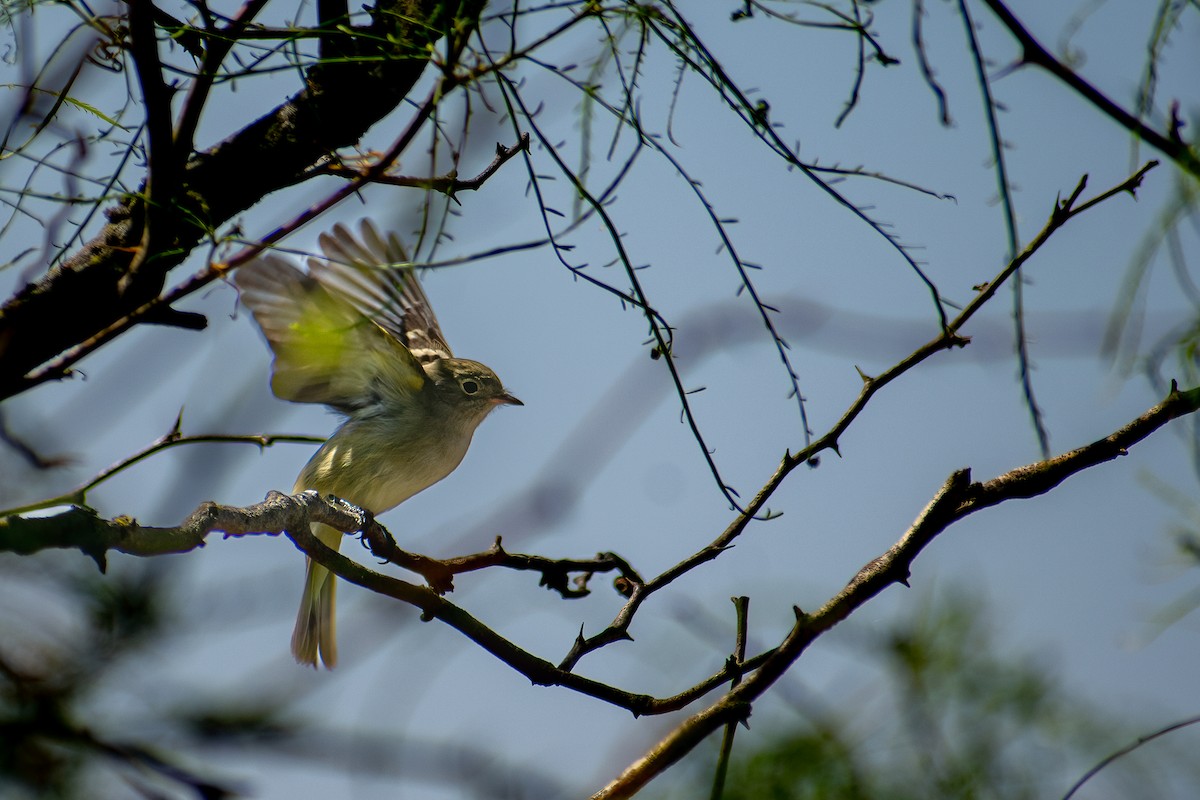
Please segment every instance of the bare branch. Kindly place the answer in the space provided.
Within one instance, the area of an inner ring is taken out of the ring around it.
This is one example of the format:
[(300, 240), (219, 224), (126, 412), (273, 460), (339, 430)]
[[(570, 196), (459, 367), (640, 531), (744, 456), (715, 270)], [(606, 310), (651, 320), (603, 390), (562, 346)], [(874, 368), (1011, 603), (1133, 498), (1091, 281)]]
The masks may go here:
[[(440, 619), (538, 685), (559, 685), (631, 711), (634, 715), (661, 714), (679, 710), (710, 691), (757, 668), (769, 654), (747, 659), (730, 658), (717, 673), (676, 695), (662, 699), (631, 692), (578, 676), (530, 653), (496, 633), (460, 607), (444, 599), (441, 594), (451, 588), (450, 576), (491, 566), (542, 573), (541, 584), (567, 598), (583, 596), (587, 578), (598, 572), (619, 571), (622, 581), (638, 580), (636, 572), (620, 557), (606, 552), (592, 559), (552, 559), (504, 552), (499, 543), (482, 553), (442, 561), (399, 550), (391, 536), (368, 513), (344, 501), (310, 491), (290, 496), (271, 491), (264, 502), (244, 508), (204, 503), (176, 528), (144, 527), (131, 518), (104, 519), (88, 508), (75, 505), (56, 515), (32, 518), (16, 515), (0, 517), (0, 551), (25, 555), (52, 548), (78, 549), (104, 569), (108, 551), (143, 557), (187, 552), (204, 546), (207, 536), (218, 531), (228, 537), (285, 534), (305, 553), (340, 577), (362, 587), (417, 607), (425, 619)], [(347, 533), (362, 532), (373, 552), (436, 580), (437, 585), (421, 586), (374, 572), (322, 544), (310, 531), (313, 523), (321, 523)], [(580, 573), (574, 592), (568, 586), (568, 575)]]
[[(398, 105), (420, 77), (432, 51), (428, 46), (452, 28), (460, 41), (447, 51), (456, 57), (484, 3), (475, 0), (451, 7), (434, 0), (379, 0), (370, 26), (358, 30), (363, 57), (318, 64), (307, 71), (305, 89), (212, 149), (193, 155), (167, 194), (153, 197), (155, 206), (172, 209), (160, 223), (153, 263), (138, 271), (137, 280), (118, 292), (118, 285), (142, 244), (147, 208), (144, 197), (133, 195), (108, 212), (109, 221), (96, 236), (71, 258), (7, 301), (0, 310), (0, 398), (11, 396), (43, 381), (63, 377), (73, 362), (141, 321), (178, 319), (166, 301), (155, 302), (163, 277), (205, 237), (214, 237), (219, 226), (270, 193), (304, 180), (305, 171), (339, 148), (354, 144), (371, 126)], [(448, 15), (463, 13), (468, 24), (454, 28)], [(62, 355), (74, 347), (74, 359)], [(193, 314), (188, 324), (199, 325)]]
[(1195, 716), (1163, 727), (1149, 734), (1137, 738), (1134, 742), (1121, 748), (1103, 759), (1083, 775), (1063, 796), (1062, 800), (1070, 800), (1083, 785), (1108, 765), (1134, 751), (1143, 745), (1163, 736), (1193, 725), (1200, 724), (1200, 716)]
[(1085, 177), (1066, 200), (1057, 201), (1044, 228), (991, 282), (981, 286), (979, 292), (947, 326), (939, 336), (914, 351), (878, 376), (863, 376), (863, 388), (856, 399), (827, 433), (795, 454), (787, 453), (774, 473), (720, 535), (706, 546), (644, 584), (635, 585), (626, 603), (607, 628), (590, 637), (579, 637), (559, 666), (571, 670), (585, 654), (614, 642), (629, 638), (628, 630), (639, 607), (647, 598), (698, 566), (713, 560), (731, 546), (753, 519), (763, 512), (769, 499), (795, 468), (816, 458), (825, 450), (837, 451), (838, 440), (863, 410), (876, 392), (936, 353), (970, 343), (958, 333), (1004, 283), (1048, 241), (1053, 234), (1074, 217), (1117, 194), (1135, 192), (1145, 174), (1157, 164), (1150, 162), (1124, 181), (1085, 203), (1076, 205), (1086, 184)]
[(374, 156), (362, 157), (359, 166), (351, 166), (343, 161), (324, 163), (314, 169), (313, 174), (327, 174), (357, 179), (360, 183), (368, 181), (378, 184), (425, 189), (441, 193), (455, 200), (457, 192), (478, 190), (499, 168), (520, 152), (528, 150), (530, 138), (528, 133), (523, 133), (512, 147), (497, 143), (496, 156), (491, 163), (472, 179), (459, 179), (456, 172), (436, 177), (398, 176), (389, 173), (377, 174), (377, 162)]
[(1100, 111), (1175, 162), (1182, 168), (1196, 177), (1200, 177), (1200, 157), (1193, 148), (1179, 138), (1157, 131), (1118, 105), (1054, 56), (1040, 44), (1001, 0), (982, 0), (1009, 31), (1021, 46), (1023, 63), (1037, 66), (1045, 70), (1082, 96)]
[(755, 672), (709, 707), (689, 718), (600, 792), (592, 800), (611, 800), (630, 797), (723, 725), (748, 719), (752, 703), (795, 663), (811, 643), (893, 583), (908, 584), (912, 564), (923, 549), (951, 525), (974, 512), (1008, 500), (1029, 498), (1045, 493), (1069, 477), (1120, 455), (1172, 420), (1200, 410), (1200, 387), (1180, 392), (1174, 385), (1167, 398), (1137, 419), (1107, 437), (1056, 458), (1022, 467), (982, 484), (971, 482), (969, 468), (953, 473), (907, 531), (889, 550), (863, 567), (839, 593), (812, 615), (796, 610), (797, 622), (788, 635)]
[[(999, 106), (993, 95), (975, 25), (966, 0), (957, 0), (983, 104), (999, 198), (1003, 213), (1007, 238), (1007, 258), (1012, 259), (1016, 254), (1020, 241), (1007, 166), (1004, 143), (1001, 136), (998, 115)], [(1034, 392), (1025, 323), (1024, 287), (1019, 272), (1012, 283), (1014, 341), (1022, 392), (1042, 457), (1047, 458), (1050, 452), (1049, 437), (1041, 410)]]

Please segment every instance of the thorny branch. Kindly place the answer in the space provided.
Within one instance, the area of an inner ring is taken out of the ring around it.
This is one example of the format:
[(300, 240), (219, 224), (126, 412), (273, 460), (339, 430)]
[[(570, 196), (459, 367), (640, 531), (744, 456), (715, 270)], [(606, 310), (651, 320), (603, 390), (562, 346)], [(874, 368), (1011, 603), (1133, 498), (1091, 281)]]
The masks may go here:
[[(527, 652), (442, 597), (452, 575), (488, 566), (543, 572), (542, 582), (569, 598), (579, 592), (563, 591), (566, 574), (616, 571), (633, 584), (635, 595), (644, 586), (628, 563), (608, 553), (592, 559), (562, 561), (507, 554), (499, 544), (483, 553), (442, 561), (403, 552), (371, 516), (346, 503), (309, 492), (292, 497), (272, 492), (264, 503), (245, 509), (205, 503), (177, 528), (146, 528), (129, 519), (103, 520), (88, 509), (76, 507), (56, 517), (30, 519), (14, 515), (0, 520), (0, 549), (24, 554), (51, 547), (79, 548), (103, 566), (109, 549), (138, 556), (183, 552), (202, 546), (209, 533), (222, 530), (228, 536), (285, 532), (301, 550), (345, 580), (419, 608), (424, 619), (441, 619), (537, 685), (559, 685), (643, 715), (679, 710), (729, 680), (737, 684), (712, 705), (688, 719), (594, 798), (628, 798), (720, 727), (747, 719), (754, 701), (797, 661), (807, 646), (893, 583), (908, 585), (912, 564), (925, 547), (953, 524), (975, 512), (1010, 500), (1031, 498), (1049, 492), (1071, 476), (1120, 456), (1169, 422), (1200, 409), (1200, 387), (1181, 392), (1173, 383), (1167, 399), (1105, 438), (1056, 457), (1020, 467), (984, 483), (971, 482), (969, 468), (955, 471), (895, 545), (860, 569), (838, 594), (811, 615), (796, 609), (796, 624), (779, 646), (748, 659), (742, 658), (741, 644), (717, 674), (672, 697), (660, 699), (627, 691), (577, 675)], [(361, 531), (374, 552), (434, 578), (429, 586), (419, 586), (371, 571), (321, 544), (309, 530), (314, 521), (348, 532)], [(1078, 192), (1057, 208), (1068, 216)], [(664, 574), (679, 574), (679, 567)]]
[[(837, 452), (839, 439), (877, 391), (937, 352), (969, 344), (960, 331), (973, 315), (1063, 224), (1092, 206), (1124, 191), (1133, 194), (1152, 162), (1126, 181), (1089, 201), (1079, 203), (1087, 179), (1055, 207), (1045, 227), (952, 321), (944, 317), (942, 334), (878, 376), (863, 376), (863, 390), (827, 434), (794, 454), (788, 452), (755, 498), (711, 544), (648, 582), (620, 557), (607, 552), (590, 559), (566, 560), (507, 553), (498, 539), (485, 551), (442, 561), (401, 550), (384, 528), (358, 509), (308, 495), (292, 498), (276, 495), (251, 509), (232, 509), (206, 503), (178, 528), (146, 528), (127, 518), (103, 521), (88, 509), (76, 508), (49, 520), (0, 517), (0, 549), (26, 553), (47, 547), (76, 547), (103, 564), (107, 550), (146, 556), (202, 547), (207, 535), (218, 529), (235, 536), (254, 533), (287, 531), (298, 547), (345, 579), (419, 607), (425, 619), (441, 619), (538, 684), (562, 685), (642, 714), (676, 710), (730, 682), (732, 691), (679, 728), (597, 797), (627, 797), (714, 731), (748, 718), (752, 702), (800, 657), (807, 645), (892, 583), (906, 583), (915, 556), (948, 526), (975, 511), (1011, 499), (1032, 497), (1050, 490), (1072, 475), (1126, 453), (1126, 449), (1174, 418), (1194, 412), (1200, 403), (1196, 390), (1178, 392), (1175, 386), (1164, 402), (1116, 433), (1075, 451), (1018, 469), (983, 484), (971, 483), (967, 469), (953, 474), (914, 524), (894, 546), (860, 570), (838, 595), (811, 616), (798, 611), (794, 629), (778, 647), (747, 659), (739, 649), (721, 671), (672, 698), (658, 699), (631, 693), (575, 675), (572, 671), (583, 655), (615, 641), (628, 640), (633, 617), (644, 600), (680, 576), (723, 553), (764, 508), (767, 501), (796, 465), (813, 461), (824, 449)], [(593, 637), (578, 639), (558, 668), (504, 639), (441, 595), (453, 589), (453, 576), (493, 566), (541, 573), (541, 583), (567, 598), (587, 594), (587, 579), (598, 573), (615, 573), (626, 603), (610, 626)], [(427, 588), (373, 572), (320, 545), (308, 532), (311, 521), (322, 521), (361, 536), (374, 555), (422, 575)], [(311, 170), (347, 175), (353, 187), (367, 180), (417, 186), (447, 193), (475, 188), (451, 175), (429, 178), (387, 177), (387, 157), (359, 169), (323, 165)], [(1019, 24), (1014, 28), (1003, 2), (984, 0), (1025, 46), (1024, 62), (1044, 66), (1124, 124), (1121, 109), (1104, 105), (1074, 73), (1060, 75), (1053, 60)], [(1157, 140), (1144, 124), (1137, 134), (1195, 173), (1195, 154), (1177, 137)], [(155, 302), (164, 314), (178, 291), (135, 310), (127, 319), (152, 318)], [(238, 262), (236, 258), (179, 286), (188, 293)], [(504, 160), (529, 147), (526, 136)], [(148, 52), (135, 65), (154, 66)], [(191, 150), (190, 135), (182, 135), (183, 150)], [(181, 133), (195, 126), (186, 121), (188, 101)], [(744, 636), (744, 619), (739, 623), (739, 642)], [(153, 157), (155, 133), (148, 132)], [(690, 36), (682, 18), (675, 23)], [(736, 94), (740, 108), (749, 101)], [(1168, 151), (1162, 143), (1180, 145)]]
[[(618, 572), (622, 582), (639, 580), (636, 573), (621, 557), (605, 552), (592, 559), (558, 560), (508, 553), (497, 543), (486, 552), (443, 561), (401, 551), (369, 514), (346, 502), (310, 491), (293, 496), (272, 492), (263, 503), (243, 508), (204, 503), (179, 526), (171, 528), (142, 526), (130, 518), (103, 519), (90, 509), (74, 506), (55, 516), (30, 518), (15, 515), (0, 518), (0, 551), (28, 554), (51, 548), (79, 549), (104, 570), (109, 550), (141, 557), (187, 552), (203, 546), (210, 533), (221, 532), (228, 537), (286, 534), (301, 550), (344, 580), (417, 607), (425, 620), (440, 619), (538, 685), (558, 685), (624, 708), (637, 715), (666, 713), (679, 710), (716, 687), (755, 668), (763, 658), (726, 662), (718, 672), (677, 695), (661, 699), (620, 689), (555, 667), (494, 632), (464, 609), (442, 598), (451, 576), (491, 566), (542, 573), (541, 584), (567, 598), (585, 595), (587, 578), (596, 573)], [(374, 572), (323, 545), (310, 531), (311, 523), (321, 523), (345, 532), (363, 532), (368, 543), (410, 569), (429, 576), (440, 585), (421, 586)], [(574, 588), (568, 585), (568, 575), (579, 573)]]
[[(354, 144), (376, 121), (401, 102), (422, 75), (434, 42), (447, 34), (446, 64), (455, 64), (484, 3), (471, 1), (455, 6), (465, 19), (451, 19), (454, 9), (428, 0), (382, 0), (373, 9), (370, 25), (354, 29), (357, 58), (318, 63), (305, 72), (305, 87), (284, 103), (214, 147), (198, 153), (184, 149), (213, 75), (199, 80), (185, 104), (176, 142), (166, 106), (156, 100), (166, 89), (156, 57), (153, 22), (147, 15), (137, 15), (130, 45), (152, 118), (148, 136), (151, 146), (148, 183), (110, 209), (104, 229), (75, 254), (5, 302), (0, 312), (0, 397), (9, 397), (47, 380), (62, 378), (76, 361), (140, 322), (155, 322), (203, 328), (203, 318), (172, 310), (166, 296), (159, 296), (166, 274), (206, 238), (218, 240), (218, 229), (262, 197), (302, 180), (304, 172), (331, 152)], [(252, 0), (224, 32), (234, 36), (261, 2)], [(216, 47), (203, 66), (217, 71), (224, 47)], [(445, 70), (443, 83), (454, 74)], [(236, 182), (240, 191), (227, 191)]]
[(314, 169), (314, 173), (341, 176), (365, 181), (369, 175), (371, 183), (423, 189), (441, 193), (455, 200), (458, 192), (478, 190), (504, 164), (519, 153), (528, 150), (530, 142), (529, 133), (522, 133), (516, 144), (510, 147), (497, 143), (495, 159), (474, 178), (460, 179), (455, 171), (441, 176), (426, 177), (393, 175), (388, 172), (377, 175), (373, 174), (374, 158), (364, 157), (357, 166), (351, 165), (342, 160), (328, 162)]
[(1200, 387), (1182, 392), (1173, 384), (1166, 399), (1129, 424), (1102, 439), (1062, 455), (1016, 469), (983, 483), (972, 482), (968, 468), (953, 473), (902, 537), (882, 555), (867, 563), (836, 595), (811, 615), (796, 609), (796, 622), (790, 632), (753, 673), (707, 708), (690, 717), (601, 791), (593, 795), (593, 800), (613, 800), (630, 797), (723, 725), (748, 719), (753, 701), (758, 698), (799, 659), (809, 645), (893, 583), (908, 585), (912, 564), (924, 548), (953, 524), (975, 512), (1010, 500), (1032, 498), (1050, 491), (1071, 476), (1126, 454), (1128, 449), (1173, 420), (1200, 410)]
[[(1055, 458), (1018, 468), (985, 483), (971, 483), (969, 469), (955, 472), (904, 535), (889, 550), (863, 567), (837, 595), (811, 616), (797, 610), (797, 623), (778, 647), (745, 659), (736, 651), (717, 673), (672, 697), (658, 698), (631, 692), (577, 675), (524, 650), (441, 596), (449, 576), (489, 566), (542, 572), (542, 583), (570, 598), (580, 592), (564, 588), (566, 574), (618, 572), (624, 581), (638, 582), (637, 574), (623, 559), (607, 553), (593, 559), (559, 560), (509, 554), (498, 544), (483, 553), (442, 561), (400, 551), (370, 515), (349, 504), (308, 491), (294, 497), (272, 492), (264, 502), (244, 509), (204, 503), (177, 528), (144, 527), (128, 517), (104, 520), (89, 509), (75, 506), (56, 516), (32, 518), (17, 516), (0, 517), (0, 550), (26, 554), (49, 548), (78, 548), (103, 568), (109, 550), (143, 557), (185, 552), (203, 546), (208, 535), (219, 530), (227, 536), (286, 533), (301, 550), (345, 580), (419, 608), (424, 619), (437, 619), (451, 626), (538, 685), (559, 685), (629, 710), (636, 715), (665, 713), (681, 709), (728, 681), (743, 680), (709, 708), (691, 717), (596, 798), (627, 797), (719, 727), (748, 718), (751, 703), (797, 660), (809, 644), (894, 582), (906, 584), (917, 555), (950, 525), (975, 512), (1009, 500), (1030, 498), (1050, 491), (1072, 475), (1118, 457), (1170, 421), (1200, 409), (1200, 388), (1180, 392), (1174, 385), (1167, 399), (1110, 436)], [(441, 586), (420, 586), (372, 571), (322, 545), (309, 529), (316, 521), (347, 532), (361, 532), (377, 552), (443, 582)]]
[[(1087, 201), (1079, 201), (1087, 181), (1083, 179), (1067, 199), (1057, 201), (1044, 229), (952, 320), (940, 336), (922, 346), (877, 377), (865, 377), (861, 393), (828, 433), (794, 455), (789, 453), (749, 505), (711, 543), (655, 577), (645, 581), (632, 566), (613, 554), (602, 554), (593, 559), (563, 561), (506, 553), (499, 540), (489, 551), (443, 561), (401, 550), (381, 526), (353, 506), (319, 503), (314, 497), (288, 505), (281, 495), (254, 509), (231, 509), (211, 504), (200, 507), (183, 525), (173, 529), (143, 528), (131, 519), (102, 520), (89, 510), (79, 508), (58, 517), (35, 519), (12, 516), (0, 520), (0, 548), (27, 553), (47, 547), (76, 547), (103, 564), (108, 549), (135, 555), (154, 555), (198, 548), (213, 529), (236, 535), (250, 532), (287, 531), (299, 547), (346, 579), (417, 606), (429, 616), (443, 619), (537, 682), (575, 685), (572, 671), (583, 656), (611, 643), (630, 640), (629, 629), (642, 602), (674, 580), (722, 554), (764, 508), (766, 502), (791, 470), (827, 449), (837, 451), (837, 441), (877, 391), (935, 353), (970, 343), (958, 332), (986, 301), (1060, 228), (1077, 215), (1122, 192), (1134, 193), (1146, 172), (1154, 166), (1153, 161), (1121, 183)], [(493, 566), (541, 572), (541, 583), (568, 598), (587, 594), (587, 579), (594, 573), (616, 572), (625, 603), (608, 627), (589, 637), (580, 634), (557, 668), (530, 655), (484, 628), (464, 611), (440, 598), (453, 588), (452, 576)], [(332, 551), (326, 552), (307, 535), (310, 521), (320, 521), (344, 531), (360, 531), (374, 555), (422, 575), (430, 586), (424, 589), (366, 570)], [(762, 664), (773, 655), (766, 653), (750, 659), (733, 658), (720, 672), (675, 697), (661, 700), (587, 685), (586, 692), (641, 714), (671, 711)], [(1058, 467), (1073, 475), (1083, 455), (1071, 454), (1036, 465), (1038, 475), (1051, 476)], [(147, 457), (179, 436), (177, 429), (124, 465)], [(1031, 486), (1030, 478), (1016, 471), (1022, 485)], [(1000, 492), (1000, 499), (1029, 495)], [(988, 495), (982, 492), (974, 502), (983, 503)], [(569, 576), (579, 575), (573, 587)]]
[(982, 0), (1022, 47), (1021, 63), (1042, 68), (1076, 92), (1107, 116), (1178, 164), (1182, 168), (1196, 177), (1200, 177), (1200, 159), (1194, 147), (1187, 144), (1180, 137), (1161, 133), (1118, 105), (1043, 47), (1002, 0)]
[(838, 451), (838, 440), (863, 410), (876, 392), (938, 352), (969, 344), (969, 339), (958, 332), (1011, 276), (1041, 248), (1053, 234), (1074, 217), (1102, 202), (1122, 193), (1134, 194), (1144, 176), (1158, 162), (1150, 162), (1129, 178), (1088, 201), (1080, 202), (1080, 197), (1086, 185), (1086, 175), (1067, 199), (1057, 201), (1042, 231), (991, 281), (980, 286), (979, 292), (946, 327), (939, 336), (914, 351), (887, 370), (875, 377), (863, 375), (863, 387), (860, 393), (830, 430), (818, 439), (794, 454), (786, 452), (778, 468), (721, 534), (708, 545), (647, 582), (634, 586), (625, 604), (607, 628), (589, 637), (580, 636), (559, 666), (570, 670), (586, 654), (611, 643), (629, 638), (628, 630), (640, 605), (650, 596), (699, 565), (715, 559), (733, 544), (753, 519), (766, 510), (766, 503), (796, 466), (815, 460), (824, 450)]

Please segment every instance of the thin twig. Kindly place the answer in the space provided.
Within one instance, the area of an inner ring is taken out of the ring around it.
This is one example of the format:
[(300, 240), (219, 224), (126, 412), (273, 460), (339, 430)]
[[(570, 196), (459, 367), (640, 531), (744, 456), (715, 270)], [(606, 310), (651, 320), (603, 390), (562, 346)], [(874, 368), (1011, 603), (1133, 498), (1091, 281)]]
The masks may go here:
[(195, 146), (194, 139), (199, 120), (206, 105), (215, 79), (231, 49), (243, 38), (247, 27), (253, 19), (269, 0), (248, 0), (223, 29), (204, 31), (202, 35), (206, 44), (202, 61), (195, 78), (191, 81), (174, 134), (175, 144), (184, 159), (189, 157)]
[(225, 443), (252, 444), (262, 449), (280, 443), (321, 444), (325, 438), (305, 435), (271, 434), (219, 434), (183, 435), (180, 431), (181, 421), (178, 417), (172, 430), (138, 452), (124, 458), (106, 468), (77, 488), (58, 496), (41, 500), (24, 506), (0, 510), (0, 517), (23, 514), (65, 505), (85, 505), (88, 492), (129, 468), (163, 451), (184, 445)]
[(1139, 737), (1133, 742), (1110, 754), (1090, 769), (1067, 791), (1062, 800), (1070, 800), (1082, 786), (1104, 768), (1118, 759), (1132, 752), (1145, 744), (1162, 736), (1190, 726), (1200, 723), (1200, 716), (1195, 716), (1166, 726), (1149, 734)]
[(1009, 31), (1022, 47), (1022, 63), (1041, 67), (1086, 99), (1103, 113), (1175, 162), (1194, 176), (1200, 177), (1200, 158), (1194, 149), (1180, 139), (1166, 135), (1152, 128), (1141, 120), (1118, 105), (1075, 72), (1060, 61), (1041, 45), (1001, 0), (982, 0)]
[[(371, 183), (404, 187), (419, 188), (442, 193), (453, 199), (458, 192), (478, 190), (504, 164), (519, 153), (528, 149), (530, 140), (529, 133), (523, 133), (514, 146), (496, 145), (496, 155), (492, 162), (473, 178), (459, 179), (456, 171), (441, 176), (429, 177), (393, 175), (387, 173), (371, 178)], [(362, 180), (373, 165), (374, 161), (363, 158), (358, 167), (351, 166), (342, 161), (324, 163), (313, 169), (310, 174), (326, 174)]]
[(628, 630), (641, 604), (653, 594), (700, 565), (715, 559), (731, 546), (751, 522), (763, 512), (767, 502), (793, 470), (827, 450), (837, 451), (840, 437), (866, 407), (876, 392), (937, 353), (970, 343), (959, 332), (1000, 287), (1050, 239), (1053, 234), (1070, 220), (1099, 203), (1121, 193), (1134, 193), (1145, 175), (1158, 162), (1150, 162), (1129, 178), (1089, 201), (1077, 205), (1086, 181), (1082, 179), (1067, 200), (1057, 200), (1044, 229), (990, 282), (982, 285), (978, 293), (947, 326), (939, 336), (923, 345), (876, 377), (863, 375), (863, 387), (858, 396), (829, 430), (813, 443), (795, 453), (787, 452), (775, 471), (746, 506), (714, 540), (682, 561), (641, 585), (635, 586), (625, 604), (607, 627), (591, 637), (580, 636), (560, 664), (563, 669), (572, 669), (584, 655), (614, 642), (630, 639)]
[[(998, 106), (992, 94), (991, 85), (984, 64), (984, 58), (966, 0), (957, 0), (982, 99), (995, 172), (999, 199), (1003, 213), (1007, 240), (1007, 257), (1011, 260), (1015, 255), (1020, 242), (1005, 157), (1005, 149), (1001, 135), (997, 116)], [(1011, 284), (1013, 303), (1014, 343), (1017, 356), (1022, 392), (1042, 457), (1047, 458), (1050, 452), (1048, 431), (1033, 389), (1032, 372), (1025, 325), (1023, 280), (1018, 270)]]
[[(709, 800), (721, 800), (726, 780), (729, 762), (731, 757), (737, 726), (736, 722), (732, 721), (726, 724)], [(733, 658), (739, 663), (744, 660), (746, 651), (749, 597), (745, 596), (730, 597), (736, 609), (736, 638)], [(731, 681), (731, 690), (740, 684), (740, 676)]]
[(1128, 449), (1176, 418), (1200, 411), (1200, 387), (1181, 392), (1173, 383), (1169, 396), (1144, 414), (1108, 436), (1056, 458), (1020, 467), (985, 483), (972, 483), (969, 469), (958, 470), (950, 476), (905, 534), (883, 554), (869, 562), (831, 599), (811, 615), (796, 609), (796, 623), (777, 649), (738, 686), (678, 726), (603, 789), (592, 796), (592, 800), (613, 800), (630, 797), (724, 725), (746, 719), (753, 703), (798, 660), (810, 644), (894, 583), (907, 586), (912, 564), (922, 551), (950, 526), (977, 511), (1011, 500), (1027, 499), (1049, 492), (1069, 477), (1128, 453)]

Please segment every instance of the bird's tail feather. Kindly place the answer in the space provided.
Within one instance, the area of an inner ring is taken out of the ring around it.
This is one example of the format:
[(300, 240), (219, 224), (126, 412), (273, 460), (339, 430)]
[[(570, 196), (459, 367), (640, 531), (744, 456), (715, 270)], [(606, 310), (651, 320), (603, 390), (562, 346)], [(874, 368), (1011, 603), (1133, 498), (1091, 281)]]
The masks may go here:
[[(337, 661), (335, 601), (336, 597), (336, 578), (324, 567), (308, 559), (304, 588), (291, 641), (292, 654), (298, 663), (316, 667), (319, 659), (327, 669), (335, 668)], [(313, 525), (314, 534), (330, 547), (337, 549), (342, 537), (342, 533), (323, 525)]]

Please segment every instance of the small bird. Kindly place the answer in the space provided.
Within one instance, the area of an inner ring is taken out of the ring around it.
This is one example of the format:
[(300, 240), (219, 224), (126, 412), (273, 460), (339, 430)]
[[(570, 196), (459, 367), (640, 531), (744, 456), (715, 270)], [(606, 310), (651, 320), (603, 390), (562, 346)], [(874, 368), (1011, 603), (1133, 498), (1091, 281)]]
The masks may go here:
[[(272, 389), (280, 399), (327, 405), (347, 418), (301, 470), (293, 490), (335, 495), (372, 513), (381, 514), (449, 475), (462, 461), (477, 427), (497, 406), (524, 404), (506, 390), (492, 369), (478, 362), (453, 357), (401, 241), (392, 233), (385, 241), (365, 219), (358, 238), (340, 224), (319, 239), (323, 257), (308, 258), (308, 273), (276, 255), (264, 255), (236, 271), (234, 282), (274, 353)], [(337, 663), (335, 627), (335, 577), (308, 558), (304, 588), (290, 647), (298, 663), (332, 669)], [(312, 531), (325, 545), (338, 550), (343, 533), (316, 523)]]

